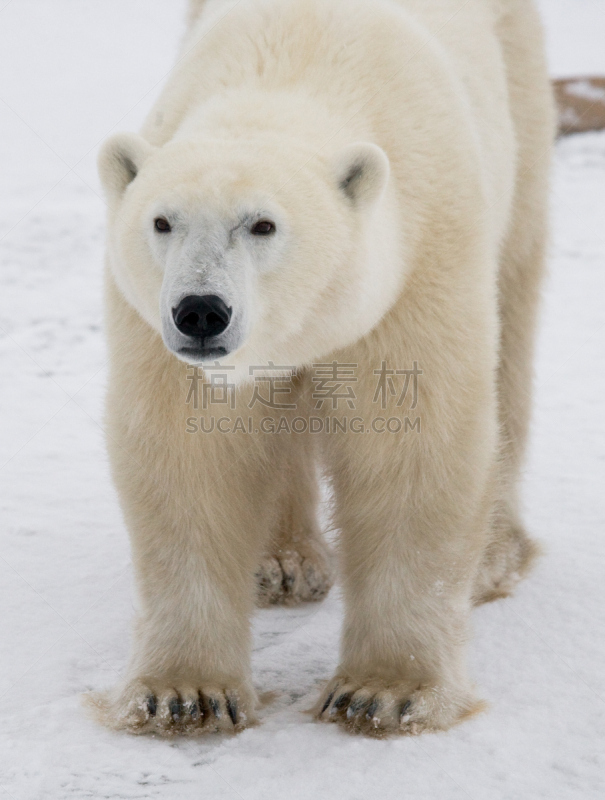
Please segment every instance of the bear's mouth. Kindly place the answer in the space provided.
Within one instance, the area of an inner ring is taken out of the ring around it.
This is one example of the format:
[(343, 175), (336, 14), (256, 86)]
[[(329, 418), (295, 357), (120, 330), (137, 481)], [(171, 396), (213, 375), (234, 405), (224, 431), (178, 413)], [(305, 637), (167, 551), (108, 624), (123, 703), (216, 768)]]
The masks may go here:
[(214, 346), (212, 347), (185, 347), (179, 348), (178, 353), (179, 355), (188, 360), (199, 362), (206, 362), (219, 359), (228, 355), (230, 351), (226, 347), (220, 346)]

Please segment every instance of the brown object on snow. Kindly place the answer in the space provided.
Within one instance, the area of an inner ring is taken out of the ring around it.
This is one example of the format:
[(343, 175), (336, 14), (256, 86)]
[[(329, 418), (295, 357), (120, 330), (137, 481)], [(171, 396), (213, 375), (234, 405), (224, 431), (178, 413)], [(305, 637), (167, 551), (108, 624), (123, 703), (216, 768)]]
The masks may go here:
[(554, 80), (553, 85), (559, 112), (559, 135), (605, 129), (605, 77), (597, 77), (593, 76)]

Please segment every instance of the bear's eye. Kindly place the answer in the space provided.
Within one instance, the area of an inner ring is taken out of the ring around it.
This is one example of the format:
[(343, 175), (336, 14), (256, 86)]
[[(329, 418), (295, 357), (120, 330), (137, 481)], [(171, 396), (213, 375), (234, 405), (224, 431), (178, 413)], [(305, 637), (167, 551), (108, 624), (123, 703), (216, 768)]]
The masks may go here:
[(162, 217), (157, 217), (154, 222), (154, 226), (157, 231), (161, 233), (168, 233), (171, 231), (171, 227), (167, 220)]
[(264, 236), (269, 235), (275, 232), (276, 226), (272, 221), (268, 220), (260, 220), (251, 227), (250, 231), (253, 235)]

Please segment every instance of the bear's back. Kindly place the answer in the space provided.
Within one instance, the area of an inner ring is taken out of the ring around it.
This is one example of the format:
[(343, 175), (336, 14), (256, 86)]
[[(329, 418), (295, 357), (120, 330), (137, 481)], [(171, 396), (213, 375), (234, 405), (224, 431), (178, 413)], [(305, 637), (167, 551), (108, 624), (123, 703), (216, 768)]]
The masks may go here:
[(279, 91), (304, 90), (343, 114), (352, 113), (381, 116), (399, 93), (409, 94), (412, 87), (419, 94), (460, 77), (472, 86), (485, 85), (485, 97), (494, 94), (494, 82), (502, 89), (504, 80), (495, 36), (491, 0), (470, 0), (461, 10), (456, 0), (349, 0), (345, 3), (328, 0), (241, 0), (236, 5), (230, 0), (208, 0), (185, 41), (181, 55), (156, 106), (145, 125), (144, 134), (158, 145), (170, 140), (185, 117), (211, 97), (229, 89), (243, 88)]
[[(458, 181), (453, 164), (477, 161), (488, 206), (511, 195), (514, 182), (515, 137), (509, 109), (505, 67), (497, 30), (498, 15), (504, 6), (524, 4), (526, 0), (470, 0), (460, 8), (459, 0), (290, 0), (207, 0), (184, 42), (182, 53), (141, 133), (151, 142), (160, 146), (170, 140), (210, 102), (230, 92), (299, 93), (321, 103), (333, 116), (335, 133), (347, 126), (353, 139), (371, 139), (387, 151), (395, 177), (411, 180), (400, 163), (407, 155), (429, 148), (443, 159), (433, 158), (436, 180), (442, 180), (445, 164), (451, 171), (451, 185)], [(505, 198), (496, 225), (503, 226), (507, 215)]]

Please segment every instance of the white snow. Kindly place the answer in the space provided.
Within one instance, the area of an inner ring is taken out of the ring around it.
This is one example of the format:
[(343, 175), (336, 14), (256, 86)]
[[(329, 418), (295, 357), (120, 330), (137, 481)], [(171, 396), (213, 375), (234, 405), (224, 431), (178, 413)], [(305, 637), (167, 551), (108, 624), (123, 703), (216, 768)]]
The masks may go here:
[[(98, 143), (114, 129), (136, 129), (173, 62), (185, 4), (155, 0), (0, 0), (0, 274), (1, 296), (0, 322), (2, 534), (0, 548), (0, 798), (190, 798), (246, 800), (476, 799), (481, 800), (601, 798), (605, 796), (605, 642), (604, 637), (605, 407), (605, 134), (585, 134), (558, 143), (553, 195), (553, 243), (538, 352), (535, 420), (525, 486), (527, 523), (547, 549), (533, 576), (509, 599), (476, 610), (470, 666), (490, 710), (446, 734), (382, 741), (351, 738), (333, 726), (315, 724), (305, 713), (336, 663), (341, 607), (337, 590), (322, 605), (257, 613), (254, 675), (260, 691), (277, 690), (277, 700), (262, 712), (262, 725), (236, 737), (170, 741), (113, 734), (91, 723), (80, 706), (79, 693), (113, 683), (125, 663), (132, 610), (131, 575), (127, 537), (110, 480), (103, 442), (102, 409), (106, 364), (101, 327), (101, 281), (104, 211), (93, 160)], [(605, 3), (601, 0), (543, 0), (553, 75), (605, 72)]]
[(604, 33), (605, 29), (605, 3), (601, 0), (536, 0), (542, 13), (547, 35), (547, 50), (552, 76), (557, 78), (579, 75), (604, 74), (605, 51)]

